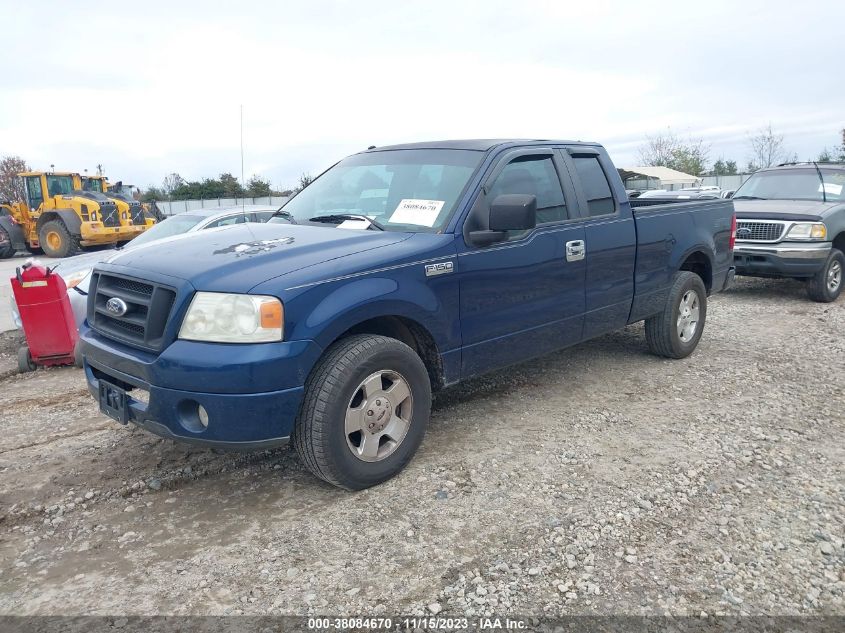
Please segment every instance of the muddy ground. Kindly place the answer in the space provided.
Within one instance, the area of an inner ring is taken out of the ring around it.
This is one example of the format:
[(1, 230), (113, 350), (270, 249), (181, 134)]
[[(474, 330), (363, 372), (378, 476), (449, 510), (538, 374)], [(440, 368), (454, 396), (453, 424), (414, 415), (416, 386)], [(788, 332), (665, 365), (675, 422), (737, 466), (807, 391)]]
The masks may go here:
[(0, 341), (0, 609), (2, 614), (497, 614), (845, 614), (845, 298), (829, 306), (808, 301), (799, 282), (741, 279), (735, 289), (712, 298), (703, 340), (693, 357), (675, 362), (648, 355), (640, 325), (446, 391), (436, 398), (432, 421), (420, 452), (401, 476), (376, 488), (354, 494), (334, 489), (311, 476), (290, 448), (255, 454), (226, 454), (177, 444), (103, 418), (87, 392), (81, 371), (70, 367), (14, 375), (13, 341), (7, 334)]

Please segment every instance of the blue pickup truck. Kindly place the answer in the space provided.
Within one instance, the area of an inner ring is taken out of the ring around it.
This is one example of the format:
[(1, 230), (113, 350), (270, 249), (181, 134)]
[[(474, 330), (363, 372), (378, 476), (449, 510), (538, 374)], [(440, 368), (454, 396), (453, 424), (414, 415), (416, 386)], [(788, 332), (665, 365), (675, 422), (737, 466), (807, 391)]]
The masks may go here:
[(629, 201), (617, 172), (601, 145), (567, 141), (473, 140), (421, 143), (369, 149), (340, 161), (287, 203), (270, 223), (214, 229), (130, 250), (95, 268), (91, 278), (87, 319), (81, 330), (87, 382), (103, 413), (170, 439), (221, 447), (255, 449), (293, 442), (307, 467), (320, 478), (347, 489), (361, 489), (385, 481), (404, 467), (420, 445), (429, 418), (432, 391), (644, 320), (647, 344), (655, 354), (683, 359), (695, 349), (704, 329), (708, 296), (727, 287), (733, 279), (734, 211), (732, 201)]

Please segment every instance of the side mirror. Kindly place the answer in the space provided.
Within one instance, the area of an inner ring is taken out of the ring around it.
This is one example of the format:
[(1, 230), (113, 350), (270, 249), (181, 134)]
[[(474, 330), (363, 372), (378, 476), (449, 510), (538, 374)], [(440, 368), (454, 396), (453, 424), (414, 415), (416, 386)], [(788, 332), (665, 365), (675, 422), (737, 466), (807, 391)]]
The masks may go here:
[(536, 199), (535, 195), (515, 194), (503, 194), (496, 197), (492, 202), (489, 209), (488, 230), (481, 230), (473, 231), (468, 235), (474, 244), (481, 246), (488, 245), (505, 239), (508, 231), (519, 231), (533, 229), (536, 225)]
[(735, 192), (734, 190), (729, 190), (725, 192), (723, 192), (722, 196), (727, 199), (731, 198), (734, 196)]

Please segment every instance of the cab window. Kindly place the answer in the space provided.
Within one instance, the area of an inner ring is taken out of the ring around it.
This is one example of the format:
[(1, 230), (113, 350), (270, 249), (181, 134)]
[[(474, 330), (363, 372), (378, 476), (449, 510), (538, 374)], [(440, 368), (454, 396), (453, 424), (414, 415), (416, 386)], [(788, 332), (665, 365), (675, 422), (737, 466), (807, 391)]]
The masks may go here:
[(34, 210), (38, 208), (43, 202), (43, 195), (40, 176), (26, 177), (26, 185), (28, 201), (30, 208)]
[(46, 176), (47, 182), (48, 194), (49, 196), (66, 195), (70, 195), (73, 189), (72, 182), (72, 178), (69, 176), (63, 176), (49, 175)]
[(577, 156), (573, 158), (577, 173), (580, 179), (583, 191), (587, 202), (588, 212), (590, 217), (616, 213), (616, 207), (608, 179), (597, 157), (593, 156)]
[[(560, 181), (552, 157), (547, 155), (526, 155), (512, 160), (500, 173), (489, 190), (487, 199), (491, 202), (498, 196), (504, 194), (518, 194), (535, 195), (537, 202), (537, 225), (558, 222), (569, 218)], [(528, 231), (514, 231), (509, 234), (509, 240), (524, 236)]]

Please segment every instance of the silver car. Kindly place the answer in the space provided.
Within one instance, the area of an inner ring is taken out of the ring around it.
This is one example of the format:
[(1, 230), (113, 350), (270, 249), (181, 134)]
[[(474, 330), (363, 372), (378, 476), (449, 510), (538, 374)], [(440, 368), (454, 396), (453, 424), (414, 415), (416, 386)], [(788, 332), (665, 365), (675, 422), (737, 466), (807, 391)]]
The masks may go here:
[[(159, 240), (202, 230), (250, 222), (267, 222), (277, 210), (276, 206), (247, 205), (199, 209), (180, 213), (169, 217), (153, 226), (118, 250), (110, 249), (91, 252), (64, 259), (55, 266), (54, 270), (63, 278), (69, 289), (69, 296), (77, 327), (84, 321), (86, 315), (88, 287), (91, 271), (96, 264), (106, 261), (119, 252), (143, 246)], [(12, 297), (11, 306), (13, 321), (17, 327), (21, 328), (21, 321), (17, 307)]]

